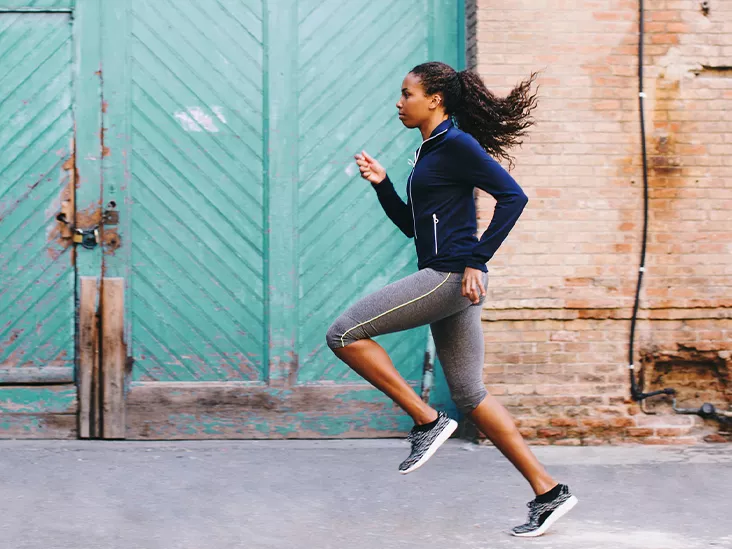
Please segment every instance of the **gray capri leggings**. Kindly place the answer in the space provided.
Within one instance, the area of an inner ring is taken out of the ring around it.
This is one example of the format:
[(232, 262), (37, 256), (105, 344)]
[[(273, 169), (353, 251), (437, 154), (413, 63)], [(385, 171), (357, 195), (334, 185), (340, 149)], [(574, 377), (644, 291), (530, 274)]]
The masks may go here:
[[(453, 400), (462, 412), (470, 412), (480, 404), (487, 394), (482, 377), (484, 361), (484, 339), (480, 320), (483, 298), (476, 305), (461, 294), (462, 273), (448, 273), (426, 268), (361, 299), (345, 311), (330, 327), (326, 336), (327, 345), (332, 349), (343, 347), (358, 340), (401, 331), (429, 324), (434, 338), (437, 354), (443, 368)], [(488, 279), (486, 272), (483, 286), (487, 288)]]

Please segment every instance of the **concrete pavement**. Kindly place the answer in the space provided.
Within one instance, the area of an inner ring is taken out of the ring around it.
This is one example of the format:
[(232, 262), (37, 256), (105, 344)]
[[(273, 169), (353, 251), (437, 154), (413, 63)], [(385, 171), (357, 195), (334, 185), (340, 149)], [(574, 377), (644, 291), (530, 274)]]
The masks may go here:
[(570, 484), (581, 503), (545, 536), (531, 541), (508, 536), (509, 527), (523, 522), (531, 493), (525, 481), (493, 447), (481, 447), (462, 441), (450, 441), (420, 470), (404, 477), (397, 473), (397, 465), (409, 451), (404, 441), (380, 440), (376, 441), (295, 441), (115, 442), (0, 441), (1, 496), (0, 501), (0, 549), (210, 549), (329, 548), (368, 549), (397, 548), (668, 549), (732, 548), (732, 446), (674, 447), (535, 447), (536, 452), (555, 477)]

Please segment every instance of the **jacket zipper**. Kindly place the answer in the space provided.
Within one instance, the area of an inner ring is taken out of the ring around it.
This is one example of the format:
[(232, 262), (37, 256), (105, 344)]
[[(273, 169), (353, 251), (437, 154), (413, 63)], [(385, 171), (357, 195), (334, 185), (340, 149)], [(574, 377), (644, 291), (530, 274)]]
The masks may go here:
[(408, 187), (409, 197), (411, 205), (413, 217), (414, 237), (417, 241), (416, 219), (414, 211), (414, 202), (412, 198), (412, 194), (411, 190), (413, 173), (416, 168), (416, 164), (419, 158), (419, 155), (424, 144), (433, 139), (447, 132), (447, 129), (423, 141), (416, 153), (413, 161), (409, 160), (412, 167), (408, 181)]
[(437, 228), (437, 224), (439, 223), (439, 219), (437, 217), (436, 213), (433, 213), (434, 236), (435, 250), (435, 254), (437, 257), (438, 253), (438, 247)]

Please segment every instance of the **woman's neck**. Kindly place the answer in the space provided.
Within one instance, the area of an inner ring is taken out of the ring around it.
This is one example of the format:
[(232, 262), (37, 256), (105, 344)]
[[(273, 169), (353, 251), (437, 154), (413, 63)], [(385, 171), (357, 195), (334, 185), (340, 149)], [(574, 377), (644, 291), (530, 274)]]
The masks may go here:
[(446, 120), (448, 120), (449, 116), (443, 112), (441, 113), (437, 113), (434, 115), (427, 121), (420, 126), (420, 130), (422, 135), (423, 141), (427, 140), (437, 126)]

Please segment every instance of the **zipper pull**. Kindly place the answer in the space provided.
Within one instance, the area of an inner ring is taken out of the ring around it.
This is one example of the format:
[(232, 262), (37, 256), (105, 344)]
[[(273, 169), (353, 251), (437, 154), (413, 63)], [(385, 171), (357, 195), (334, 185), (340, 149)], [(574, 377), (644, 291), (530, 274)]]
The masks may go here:
[(434, 236), (435, 252), (435, 256), (439, 255), (438, 254), (438, 246), (437, 229), (437, 225), (439, 221), (435, 213), (432, 214), (433, 220)]

